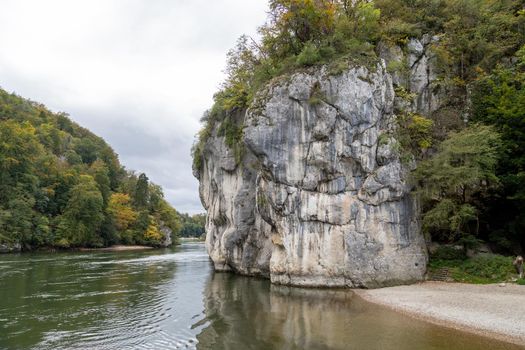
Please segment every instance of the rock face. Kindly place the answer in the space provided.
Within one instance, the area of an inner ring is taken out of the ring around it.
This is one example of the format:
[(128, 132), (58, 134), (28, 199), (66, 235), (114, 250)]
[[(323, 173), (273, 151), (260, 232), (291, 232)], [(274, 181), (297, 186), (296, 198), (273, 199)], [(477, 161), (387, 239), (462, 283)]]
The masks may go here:
[(437, 79), (437, 74), (435, 70), (435, 55), (430, 48), (434, 44), (439, 41), (439, 37), (426, 34), (420, 39), (411, 38), (404, 49), (399, 46), (393, 46), (383, 42), (378, 45), (379, 56), (383, 58), (388, 66), (402, 66), (406, 68), (393, 72), (392, 77), (394, 86), (404, 86), (413, 96), (412, 100), (406, 106), (406, 101), (399, 99), (395, 102), (405, 104), (401, 107), (403, 109), (428, 115), (440, 108), (442, 92), (436, 83)]
[(173, 232), (172, 231), (170, 228), (164, 225), (161, 225), (160, 229), (161, 235), (162, 233), (161, 246), (164, 247), (168, 247), (172, 245), (173, 244), (172, 237)]
[(274, 82), (258, 95), (251, 108), (235, 117), (244, 124), (243, 141), (244, 154), (240, 162), (236, 162), (234, 154), (215, 130), (205, 146), (202, 168), (194, 170), (200, 181), (200, 198), (208, 212), (206, 246), (216, 270), (232, 270), (241, 274), (268, 276), (273, 283), (303, 286), (358, 287), (370, 288), (414, 282), (422, 279), (426, 270), (427, 254), (418, 219), (419, 208), (411, 196), (407, 178), (409, 170), (398, 155), (399, 145), (395, 138), (394, 92), (392, 79), (383, 61), (375, 69), (349, 68), (341, 74), (332, 76), (324, 68), (298, 73), (278, 82)]
[(19, 243), (12, 243), (14, 244), (8, 243), (3, 243), (1, 244), (0, 245), (0, 253), (5, 253), (20, 252), (22, 247), (21, 246)]

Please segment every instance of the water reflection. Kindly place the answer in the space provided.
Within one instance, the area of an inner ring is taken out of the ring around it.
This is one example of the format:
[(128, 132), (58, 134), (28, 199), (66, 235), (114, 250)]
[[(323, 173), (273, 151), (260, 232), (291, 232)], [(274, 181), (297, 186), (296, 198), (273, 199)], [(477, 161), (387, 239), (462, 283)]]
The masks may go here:
[(438, 327), (406, 317), (395, 312), (365, 302), (350, 291), (340, 290), (301, 289), (270, 285), (267, 281), (241, 277), (230, 274), (221, 273), (211, 276), (205, 288), (204, 299), (205, 310), (209, 325), (197, 336), (199, 349), (362, 349), (459, 349), (463, 350), (478, 349), (518, 349), (519, 347), (505, 344)]
[(411, 319), (397, 313), (366, 303), (347, 290), (318, 290), (271, 286), (269, 281), (220, 273), (214, 274), (202, 244), (185, 244), (175, 249), (144, 252), (39, 254), (8, 255), (0, 256), (0, 349), (202, 349), (206, 350), (287, 349), (409, 349), (517, 349), (517, 347), (488, 341), (482, 338), (448, 330)]

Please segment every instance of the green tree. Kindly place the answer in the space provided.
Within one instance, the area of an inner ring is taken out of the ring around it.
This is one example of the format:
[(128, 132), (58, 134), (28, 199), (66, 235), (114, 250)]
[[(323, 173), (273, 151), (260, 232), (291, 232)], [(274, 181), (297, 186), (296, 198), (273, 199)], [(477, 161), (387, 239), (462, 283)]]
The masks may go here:
[(180, 237), (200, 237), (205, 233), (205, 228), (206, 214), (195, 214), (191, 216), (187, 214), (181, 214), (180, 217), (182, 228), (181, 226), (180, 233)]
[(61, 246), (101, 246), (103, 242), (99, 234), (99, 229), (104, 218), (103, 211), (103, 198), (93, 177), (86, 175), (81, 175), (79, 184), (72, 188), (70, 197), (64, 214), (60, 216), (57, 232), (57, 244)]
[(147, 208), (149, 201), (149, 180), (147, 176), (143, 173), (141, 173), (138, 178), (136, 184), (133, 197), (134, 203), (137, 208)]
[(81, 138), (76, 142), (75, 151), (81, 158), (83, 163), (87, 164), (91, 164), (97, 159), (98, 155), (98, 149), (96, 143), (90, 138)]
[(35, 179), (33, 175), (35, 171), (34, 165), (39, 156), (41, 156), (43, 150), (36, 136), (36, 129), (30, 124), (26, 122), (21, 124), (14, 121), (3, 121), (0, 125), (0, 200), (8, 200), (10, 195), (20, 182), (30, 185), (35, 184)]
[(34, 227), (33, 223), (34, 215), (32, 208), (34, 204), (34, 200), (32, 197), (25, 195), (20, 195), (9, 201), (3, 210), (0, 210), (0, 242), (3, 241), (11, 243), (18, 243), (25, 246), (25, 245), (30, 245)]
[(478, 200), (492, 188), (498, 186), (499, 181), (496, 175), (496, 167), (499, 154), (500, 136), (491, 126), (473, 125), (457, 133), (454, 133), (440, 145), (438, 152), (431, 158), (420, 163), (414, 175), (417, 185), (417, 191), (422, 199), (423, 207), (423, 230), (435, 239), (442, 241), (461, 241), (465, 242), (478, 233), (477, 219), (482, 206)]
[[(142, 230), (136, 234), (133, 230), (136, 225), (134, 217), (138, 215), (131, 207), (130, 197), (135, 195), (138, 179), (132, 172), (126, 172), (119, 162), (116, 154), (103, 140), (70, 120), (65, 113), (53, 113), (40, 104), (25, 99), (0, 89), (0, 242), (19, 243), (27, 250), (42, 246), (55, 245), (64, 247), (89, 245), (96, 246), (112, 244), (118, 242), (120, 238), (127, 243), (143, 240), (147, 226), (142, 225)], [(146, 196), (142, 190), (142, 204), (148, 226), (150, 213), (158, 227), (164, 204), (161, 187), (147, 183), (147, 178), (142, 177), (138, 187), (144, 185)], [(128, 196), (124, 200), (111, 203), (111, 199), (118, 191), (123, 196)], [(112, 203), (112, 208), (105, 207)], [(148, 196), (148, 186), (151, 190)]]
[(104, 207), (106, 207), (108, 202), (111, 191), (110, 184), (109, 171), (105, 163), (102, 160), (98, 159), (92, 163), (89, 169), (90, 174), (94, 179), (103, 197)]
[[(510, 250), (517, 250), (512, 246), (518, 242), (525, 248), (525, 105), (525, 58), (518, 52), (516, 64), (512, 67), (499, 67), (493, 73), (482, 78), (475, 84), (472, 97), (473, 113), (472, 120), (494, 126), (501, 135), (502, 141), (502, 154), (497, 165), (497, 173), (503, 185), (500, 191), (496, 192), (487, 204), (490, 208), (484, 220), (486, 226), (493, 230), (492, 239)], [(525, 53), (525, 45), (520, 51)]]
[(321, 41), (325, 36), (332, 34), (335, 26), (336, 11), (336, 7), (333, 1), (325, 0), (270, 0), (270, 16), (269, 14), (270, 24), (262, 29), (265, 35), (264, 40), (265, 46), (271, 49), (272, 56), (281, 57), (287, 56), (290, 52), (294, 54), (299, 54), (305, 44), (311, 41), (317, 43)]

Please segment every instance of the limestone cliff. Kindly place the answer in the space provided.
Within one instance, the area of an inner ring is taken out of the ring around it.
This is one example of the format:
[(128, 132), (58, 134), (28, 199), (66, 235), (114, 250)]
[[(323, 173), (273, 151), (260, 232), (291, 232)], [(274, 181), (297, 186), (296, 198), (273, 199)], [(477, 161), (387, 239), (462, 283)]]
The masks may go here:
[[(267, 276), (275, 283), (303, 286), (318, 286), (373, 287), (414, 282), (422, 279), (426, 270), (427, 254), (418, 219), (419, 210), (407, 183), (410, 163), (400, 161), (396, 136), (394, 79), (401, 79), (387, 72), (385, 60), (381, 60), (375, 68), (351, 67), (334, 76), (327, 68), (313, 68), (273, 82), (260, 92), (249, 109), (235, 116), (236, 122), (244, 125), (242, 141), (243, 154), (240, 162), (215, 129), (204, 147), (202, 166), (194, 171), (199, 180), (201, 200), (208, 213), (206, 246), (217, 271), (232, 270), (242, 274)], [(417, 110), (433, 107), (429, 102), (430, 71), (422, 42), (410, 42), (407, 58), (389, 48), (384, 48), (387, 61), (406, 59), (414, 61), (409, 79), (415, 93), (410, 108)]]

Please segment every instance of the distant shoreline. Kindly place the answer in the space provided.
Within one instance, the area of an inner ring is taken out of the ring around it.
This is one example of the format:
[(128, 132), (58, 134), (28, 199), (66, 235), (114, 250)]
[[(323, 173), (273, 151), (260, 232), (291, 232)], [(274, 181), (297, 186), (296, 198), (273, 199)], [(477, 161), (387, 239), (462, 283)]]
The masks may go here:
[[(71, 247), (67, 248), (57, 247), (39, 247), (33, 250), (22, 250), (18, 246), (15, 250), (5, 246), (5, 250), (0, 249), (0, 255), (8, 254), (12, 254), (44, 252), (52, 253), (55, 252), (108, 252), (131, 251), (136, 251), (157, 249), (173, 247), (182, 243), (204, 243), (204, 240), (197, 238), (189, 237), (191, 238), (187, 238), (179, 238), (178, 243), (177, 242), (172, 245), (168, 247), (157, 247), (141, 245), (121, 245), (123, 244), (109, 246), (109, 247), (94, 248), (86, 247)], [(1, 244), (0, 248), (2, 248)]]
[(101, 248), (79, 248), (76, 250), (84, 252), (93, 251), (107, 251), (111, 252), (120, 251), (131, 251), (146, 250), (155, 249), (155, 248), (150, 246), (136, 245), (113, 245), (113, 246)]
[(434, 282), (426, 282), (418, 284), (370, 290), (353, 290), (357, 295), (369, 302), (381, 305), (413, 317), (438, 325), (463, 331), (522, 346), (525, 346), (525, 287), (512, 284), (501, 286), (497, 284), (479, 285), (456, 283)]

